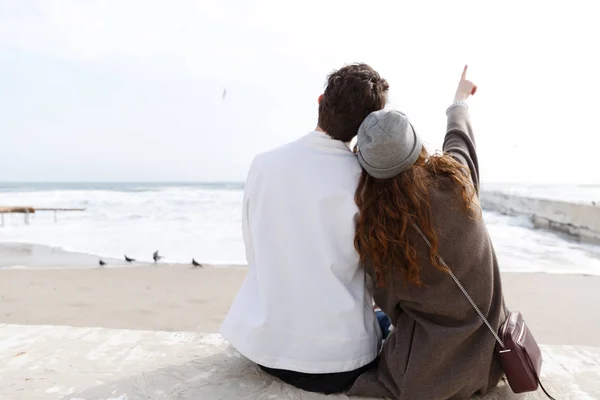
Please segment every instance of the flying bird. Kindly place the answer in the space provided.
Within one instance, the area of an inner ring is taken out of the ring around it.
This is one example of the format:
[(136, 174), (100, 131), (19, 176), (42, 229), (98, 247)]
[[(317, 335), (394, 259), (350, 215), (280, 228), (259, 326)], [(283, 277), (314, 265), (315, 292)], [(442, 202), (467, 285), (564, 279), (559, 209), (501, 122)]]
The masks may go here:
[(222, 98), (225, 99), (227, 94), (227, 90), (225, 89), (224, 89), (222, 94)]
[(160, 259), (164, 258), (163, 257), (159, 255), (159, 251), (158, 250), (153, 253), (153, 259), (156, 264)]
[(192, 259), (192, 265), (195, 267), (203, 267), (203, 265), (199, 263), (194, 259)]
[(134, 258), (129, 258), (126, 254), (124, 257), (126, 261), (130, 263), (136, 261)]
[(99, 261), (99, 265), (101, 266), (105, 266), (106, 264), (101, 258)]

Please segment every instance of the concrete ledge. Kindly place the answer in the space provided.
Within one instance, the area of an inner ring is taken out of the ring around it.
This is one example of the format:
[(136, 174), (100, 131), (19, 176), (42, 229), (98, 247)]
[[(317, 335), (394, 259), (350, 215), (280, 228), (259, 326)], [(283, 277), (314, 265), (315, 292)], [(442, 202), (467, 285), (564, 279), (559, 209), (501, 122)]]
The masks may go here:
[[(262, 373), (250, 362), (229, 347), (219, 335), (176, 332), (160, 332), (50, 326), (29, 326), (0, 324), (0, 399), (126, 400), (217, 399), (347, 399), (345, 395), (325, 396), (302, 392)], [(544, 346), (544, 382), (557, 399), (600, 399), (600, 348), (565, 346)], [(515, 396), (503, 384), (484, 399), (544, 399), (541, 393)]]
[(484, 209), (508, 215), (525, 215), (529, 217), (536, 227), (550, 229), (562, 232), (572, 236), (584, 242), (600, 243), (600, 205), (573, 203), (554, 200), (523, 197), (494, 191), (482, 191), (481, 204)]

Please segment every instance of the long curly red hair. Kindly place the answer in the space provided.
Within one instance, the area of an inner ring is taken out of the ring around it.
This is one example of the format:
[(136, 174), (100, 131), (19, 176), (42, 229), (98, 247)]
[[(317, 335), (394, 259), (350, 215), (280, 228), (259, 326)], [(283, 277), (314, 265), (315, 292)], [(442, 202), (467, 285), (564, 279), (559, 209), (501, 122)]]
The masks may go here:
[(378, 286), (383, 286), (392, 271), (399, 271), (405, 283), (416, 286), (423, 286), (415, 248), (407, 239), (407, 231), (412, 228), (411, 219), (418, 225), (432, 244), (429, 257), (435, 267), (445, 271), (435, 255), (438, 249), (438, 237), (432, 224), (432, 216), (429, 195), (431, 189), (437, 186), (441, 177), (450, 177), (456, 185), (465, 207), (465, 212), (469, 213), (471, 218), (479, 217), (481, 212), (468, 168), (450, 156), (441, 154), (430, 155), (423, 147), (418, 159), (411, 168), (390, 179), (377, 179), (370, 176), (363, 170), (355, 196), (355, 200), (360, 212), (354, 242), (362, 263), (371, 262), (375, 273)]

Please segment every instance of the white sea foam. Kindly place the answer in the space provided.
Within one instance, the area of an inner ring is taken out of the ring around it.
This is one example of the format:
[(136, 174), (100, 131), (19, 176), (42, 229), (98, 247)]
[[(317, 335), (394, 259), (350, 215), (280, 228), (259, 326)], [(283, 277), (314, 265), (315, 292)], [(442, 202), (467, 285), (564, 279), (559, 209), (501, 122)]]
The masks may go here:
[[(5, 227), (0, 227), (0, 241), (33, 243), (50, 245), (73, 251), (120, 259), (126, 254), (141, 261), (152, 261), (152, 253), (157, 249), (164, 255), (167, 262), (190, 262), (192, 257), (201, 262), (221, 264), (245, 264), (245, 255), (241, 232), (242, 185), (168, 185), (146, 184), (129, 185), (123, 184), (33, 185), (0, 188), (0, 205), (30, 205), (38, 207), (86, 207), (86, 212), (58, 213), (58, 223), (54, 223), (52, 213), (38, 213), (32, 216), (30, 225), (25, 225), (22, 214), (5, 215)], [(502, 268), (506, 271), (600, 274), (600, 247), (577, 243), (555, 233), (535, 229), (526, 217), (508, 217), (492, 212), (483, 213)]]
[(559, 234), (545, 230), (534, 229), (532, 223), (525, 217), (509, 217), (493, 212), (485, 211), (484, 217), (497, 254), (502, 271), (526, 272), (571, 273), (600, 275), (600, 247), (595, 245), (579, 243)]
[(141, 261), (152, 261), (152, 253), (158, 249), (167, 262), (190, 262), (193, 256), (199, 261), (211, 263), (245, 263), (243, 243), (241, 239), (241, 211), (242, 189), (194, 187), (151, 187), (146, 190), (84, 190), (18, 191), (0, 192), (0, 204), (11, 205), (33, 205), (37, 207), (86, 207), (86, 212), (62, 212), (58, 214), (58, 223), (54, 223), (53, 214), (40, 212), (32, 215), (30, 225), (25, 225), (23, 216), (18, 214), (5, 215), (5, 227), (0, 228), (0, 241), (33, 243), (51, 245), (68, 250), (122, 259), (124, 253)]

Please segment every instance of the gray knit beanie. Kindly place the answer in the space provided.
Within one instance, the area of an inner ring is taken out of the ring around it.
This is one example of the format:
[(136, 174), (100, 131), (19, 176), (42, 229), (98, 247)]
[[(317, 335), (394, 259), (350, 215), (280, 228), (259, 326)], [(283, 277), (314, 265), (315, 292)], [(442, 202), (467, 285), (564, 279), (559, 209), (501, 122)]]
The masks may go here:
[(395, 110), (379, 110), (368, 115), (359, 127), (357, 138), (358, 160), (367, 173), (375, 178), (382, 179), (392, 178), (411, 167), (417, 160), (422, 149), (422, 144), (420, 138), (416, 133), (405, 114)]

